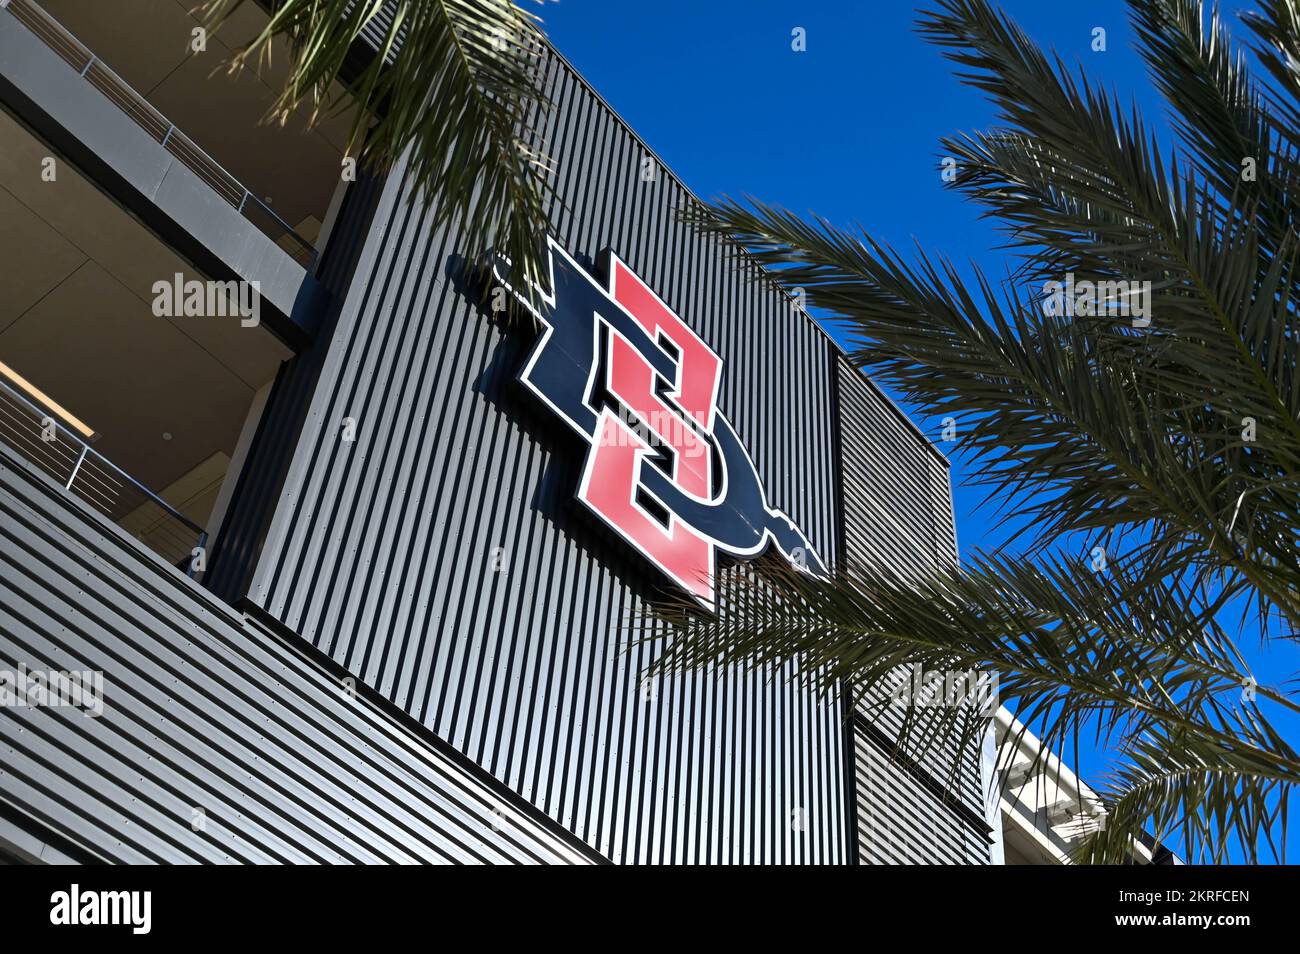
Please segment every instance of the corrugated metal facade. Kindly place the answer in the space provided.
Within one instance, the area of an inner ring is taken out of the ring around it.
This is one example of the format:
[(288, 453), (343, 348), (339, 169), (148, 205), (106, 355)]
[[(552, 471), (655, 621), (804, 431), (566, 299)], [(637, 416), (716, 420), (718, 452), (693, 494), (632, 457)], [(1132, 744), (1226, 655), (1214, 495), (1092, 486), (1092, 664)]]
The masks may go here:
[[(454, 234), (430, 229), (398, 170), (390, 178), (346, 300), (249, 594), (269, 614), (316, 645), (608, 857), (618, 861), (845, 861), (853, 855), (840, 707), (763, 674), (701, 674), (643, 687), (640, 676), (656, 647), (631, 644), (627, 624), (660, 582), (639, 558), (585, 520), (572, 500), (583, 453), (514, 383), (530, 335), (498, 328), (456, 281), (459, 248)], [(655, 160), (653, 181), (640, 177), (649, 151), (558, 56), (547, 67), (554, 108), (544, 135), (557, 167), (554, 235), (582, 261), (610, 246), (725, 359), (720, 405), (749, 446), (772, 503), (787, 510), (823, 554), (837, 551), (833, 442), (832, 343), (777, 291), (748, 281), (716, 246), (674, 220), (689, 193)], [(343, 419), (356, 421), (356, 442), (340, 439)]]
[[(245, 467), (241, 470), (233, 499), (235, 504), (227, 515), (214, 542), (208, 572), (203, 576), (203, 584), (228, 602), (238, 600), (247, 591), (248, 577), (261, 547), (271, 514), (266, 502), (274, 499), (284, 479), (328, 349), (318, 345), (280, 366), (269, 403), (273, 411), (265, 415), (255, 433)], [(327, 342), (332, 334), (355, 269), (366, 244), (372, 217), (383, 189), (383, 180), (364, 173), (346, 192), (341, 209), (315, 276), (327, 297), (320, 318), (320, 336)]]
[[(641, 676), (661, 645), (636, 641), (632, 624), (664, 584), (647, 563), (586, 516), (573, 498), (585, 449), (515, 383), (531, 334), (499, 325), (463, 285), (463, 252), (454, 229), (432, 229), (399, 167), (384, 181), (354, 185), (317, 277), (334, 297), (317, 344), (282, 369), (203, 583), (228, 602), (243, 601), (278, 632), (252, 625), (47, 486), (0, 460), (0, 657), (107, 669), (119, 718), (107, 723), (51, 710), (0, 718), (0, 803), (63, 836), (74, 851), (105, 860), (438, 860), (724, 862), (987, 861), (987, 840), (978, 825), (978, 770), (944, 750), (905, 765), (884, 757), (898, 728), (891, 716), (847, 718), (842, 701), (799, 690), (783, 673), (703, 672), (649, 684)], [(674, 219), (691, 195), (558, 54), (548, 59), (545, 146), (556, 162), (553, 235), (587, 267), (611, 247), (724, 359), (720, 405), (751, 453), (771, 503), (789, 514), (825, 558), (924, 569), (956, 558), (946, 465), (810, 320), (723, 250)], [(337, 685), (348, 672), (405, 715), (347, 700)], [(206, 834), (190, 830), (193, 805), (210, 806)], [(355, 441), (343, 440), (344, 419), (355, 423)]]
[(921, 574), (956, 562), (957, 554), (947, 462), (871, 382), (842, 355), (837, 357), (837, 383), (842, 431), (841, 452), (844, 472), (845, 556), (854, 566), (887, 566), (899, 572)]
[[(837, 368), (843, 478), (844, 557), (852, 567), (887, 567), (900, 572), (920, 575), (957, 562), (957, 552), (947, 463), (862, 373), (840, 356)], [(903, 712), (898, 706), (871, 707), (869, 717), (855, 716), (854, 731), (860, 859), (865, 863), (989, 863), (989, 842), (977, 746), (958, 754), (954, 740), (939, 740), (921, 751), (916, 739), (924, 729), (924, 711), (902, 748), (911, 771), (885, 756), (902, 735)], [(869, 734), (866, 722), (877, 731)]]
[(974, 822), (941, 802), (932, 790), (892, 759), (858, 727), (854, 728), (860, 862), (864, 864), (988, 864), (990, 859), (989, 837)]
[(107, 862), (292, 862), (587, 863), (595, 859), (588, 851), (424, 732), (348, 691), (320, 654), (255, 627), (0, 445), (0, 669), (101, 670), (104, 674), (104, 714), (93, 718), (74, 708), (4, 706), (0, 711), (0, 822), (54, 845), (64, 858)]

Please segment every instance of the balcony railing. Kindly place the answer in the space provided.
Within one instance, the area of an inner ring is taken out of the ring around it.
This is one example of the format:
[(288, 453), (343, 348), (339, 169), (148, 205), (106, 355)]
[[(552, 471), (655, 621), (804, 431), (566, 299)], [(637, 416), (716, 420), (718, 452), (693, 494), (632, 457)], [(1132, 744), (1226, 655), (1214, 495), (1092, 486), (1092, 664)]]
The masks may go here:
[(311, 269), (316, 253), (315, 248), (237, 179), (206, 153), (100, 60), (71, 33), (32, 0), (10, 0), (3, 7), (131, 120), (207, 184), (246, 219), (306, 268)]
[(192, 576), (194, 548), (206, 545), (206, 532), (172, 506), (89, 446), (69, 425), (0, 378), (0, 441), (109, 519), (131, 533), (166, 560)]

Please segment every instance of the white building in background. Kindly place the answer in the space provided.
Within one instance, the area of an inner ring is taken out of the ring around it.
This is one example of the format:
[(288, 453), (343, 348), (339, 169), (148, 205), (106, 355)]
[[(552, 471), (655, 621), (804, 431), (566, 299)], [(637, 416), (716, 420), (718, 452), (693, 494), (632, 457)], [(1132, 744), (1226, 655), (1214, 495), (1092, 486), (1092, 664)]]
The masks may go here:
[[(993, 862), (1011, 865), (1045, 864), (1050, 865), (1072, 864), (1072, 850), (1081, 838), (1105, 823), (1106, 812), (1097, 794), (1005, 707), (999, 708), (995, 724), (996, 749), (990, 745), (985, 767), (995, 767), (1001, 783), (990, 793), (989, 820), (994, 831)], [(1180, 860), (1162, 845), (1134, 841), (1133, 862), (1137, 864), (1181, 864)]]

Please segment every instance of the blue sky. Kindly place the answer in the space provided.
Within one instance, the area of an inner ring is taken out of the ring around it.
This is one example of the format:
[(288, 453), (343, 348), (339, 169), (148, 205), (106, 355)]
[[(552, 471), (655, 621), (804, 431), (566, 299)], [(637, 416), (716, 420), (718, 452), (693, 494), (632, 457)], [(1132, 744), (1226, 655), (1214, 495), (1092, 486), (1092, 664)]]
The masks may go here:
[[(993, 111), (977, 92), (959, 84), (939, 52), (914, 34), (915, 9), (927, 0), (825, 0), (799, 3), (770, 0), (664, 0), (651, 4), (610, 3), (605, 0), (558, 0), (541, 8), (545, 27), (557, 46), (667, 163), (701, 198), (747, 194), (803, 212), (813, 211), (840, 225), (862, 224), (873, 236), (906, 250), (913, 243), (961, 262), (973, 261), (998, 278), (1008, 267), (990, 223), (979, 220), (977, 209), (943, 186), (937, 170), (940, 136), (989, 126)], [(1008, 0), (1002, 5), (1036, 40), (1138, 104), (1150, 122), (1167, 131), (1162, 99), (1147, 81), (1123, 2), (1112, 0)], [(962, 487), (963, 461), (954, 460), (955, 502), (962, 551), (994, 546), (1003, 538), (977, 489)], [(1291, 679), (1298, 663), (1292, 646), (1263, 647), (1249, 636), (1241, 642), (1261, 682), (1278, 683)], [(791, 31), (797, 26), (806, 29), (807, 52), (791, 51)], [(1085, 776), (1100, 770), (1097, 755), (1085, 751), (1080, 757)], [(1091, 50), (1095, 27), (1106, 29), (1106, 52)], [(1300, 719), (1278, 723), (1294, 742), (1300, 738)], [(936, 439), (940, 425), (922, 421)], [(1226, 2), (1225, 10), (1239, 10), (1243, 4)]]
[[(670, 1), (647, 5), (561, 0), (543, 6), (544, 25), (557, 45), (664, 160), (701, 198), (750, 195), (802, 212), (813, 211), (840, 225), (860, 224), (873, 235), (907, 251), (914, 243), (963, 263), (972, 260), (997, 277), (1006, 272), (1005, 256), (995, 250), (999, 239), (975, 207), (944, 187), (937, 168), (940, 136), (989, 126), (994, 112), (978, 93), (957, 83), (939, 52), (914, 34), (915, 7), (910, 0), (828, 0), (804, 4), (766, 0), (719, 0), (709, 3)], [(1005, 6), (1034, 36), (1126, 93), (1133, 90), (1152, 116), (1159, 116), (1158, 94), (1147, 85), (1121, 2), (1041, 2), (1014, 0)], [(957, 486), (956, 502), (963, 551), (998, 540), (989, 514), (975, 512), (983, 493)], [(1107, 29), (1107, 52), (1091, 52), (1092, 29)], [(807, 52), (791, 51), (791, 30), (806, 29)], [(939, 422), (923, 422), (937, 439)]]

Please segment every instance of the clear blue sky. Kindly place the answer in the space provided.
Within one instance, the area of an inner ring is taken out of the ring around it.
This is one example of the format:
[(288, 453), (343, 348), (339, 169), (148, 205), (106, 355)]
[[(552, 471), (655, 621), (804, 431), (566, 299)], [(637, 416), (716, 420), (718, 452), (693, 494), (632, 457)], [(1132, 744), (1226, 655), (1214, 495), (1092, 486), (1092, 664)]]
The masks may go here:
[[(993, 111), (977, 92), (957, 83), (939, 52), (919, 39), (913, 29), (916, 8), (927, 0), (825, 0), (801, 3), (772, 0), (664, 0), (648, 4), (611, 3), (606, 0), (558, 0), (541, 8), (551, 39), (664, 160), (701, 198), (747, 194), (803, 212), (814, 211), (841, 225), (860, 223), (874, 236), (903, 249), (918, 241), (927, 251), (978, 264), (998, 277), (1007, 269), (994, 232), (960, 196), (944, 189), (936, 168), (941, 135), (987, 127)], [(1035, 39), (1140, 105), (1149, 120), (1166, 129), (1162, 100), (1147, 81), (1123, 2), (1108, 0), (1008, 0), (1002, 5)], [(978, 508), (981, 492), (961, 487), (962, 461), (955, 460), (954, 475), (959, 538), (964, 551), (995, 546), (1003, 537), (987, 511)], [(1266, 651), (1249, 637), (1242, 643), (1261, 682), (1290, 681), (1298, 664), (1290, 645)], [(1096, 755), (1085, 751), (1080, 759), (1085, 777), (1101, 770)], [(791, 51), (791, 30), (806, 29), (807, 52)], [(1105, 53), (1090, 49), (1095, 26), (1107, 30)], [(1293, 741), (1300, 739), (1300, 721), (1279, 724)], [(1243, 3), (1225, 2), (1226, 12), (1243, 8)], [(922, 421), (937, 440), (939, 425)]]

